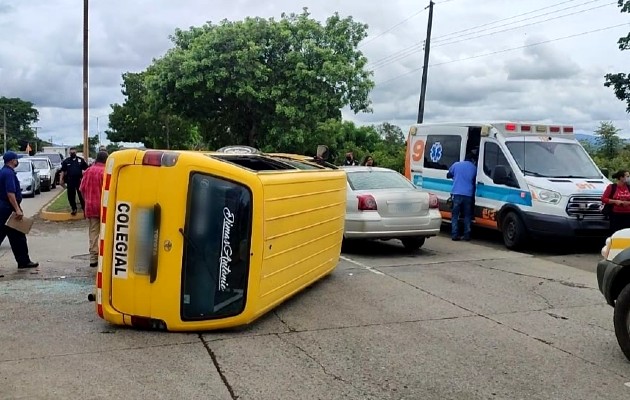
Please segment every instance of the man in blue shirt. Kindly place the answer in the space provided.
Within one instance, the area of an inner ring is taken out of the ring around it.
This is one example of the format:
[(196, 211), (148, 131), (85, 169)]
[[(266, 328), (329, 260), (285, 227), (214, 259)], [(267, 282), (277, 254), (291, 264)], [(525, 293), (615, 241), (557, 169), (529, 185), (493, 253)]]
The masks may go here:
[(452, 195), (453, 201), (451, 222), (452, 228), (451, 234), (452, 240), (457, 241), (461, 239), (459, 232), (459, 218), (462, 211), (464, 215), (464, 232), (463, 239), (467, 241), (471, 240), (471, 227), (473, 216), (473, 207), (475, 192), (477, 169), (473, 154), (468, 154), (464, 161), (455, 162), (449, 169), (446, 177), (453, 180)]
[(0, 170), (0, 246), (7, 236), (19, 269), (38, 267), (39, 264), (30, 260), (27, 242), (26, 235), (4, 224), (14, 212), (19, 220), (23, 217), (23, 212), (20, 206), (22, 199), (20, 184), (15, 171), (14, 170), (19, 163), (17, 154), (8, 150), (3, 156), (4, 165)]

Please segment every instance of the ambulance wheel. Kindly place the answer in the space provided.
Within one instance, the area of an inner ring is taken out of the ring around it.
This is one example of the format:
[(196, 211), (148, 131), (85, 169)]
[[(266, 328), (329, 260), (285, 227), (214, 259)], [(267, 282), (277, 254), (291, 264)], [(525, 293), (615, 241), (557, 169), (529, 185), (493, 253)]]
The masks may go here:
[(527, 240), (527, 232), (525, 226), (519, 216), (514, 212), (510, 211), (502, 219), (501, 229), (505, 246), (509, 249), (513, 250), (517, 250), (523, 247)]
[(617, 340), (622, 351), (628, 360), (630, 360), (630, 284), (628, 284), (620, 293), (615, 303), (614, 312), (614, 327)]

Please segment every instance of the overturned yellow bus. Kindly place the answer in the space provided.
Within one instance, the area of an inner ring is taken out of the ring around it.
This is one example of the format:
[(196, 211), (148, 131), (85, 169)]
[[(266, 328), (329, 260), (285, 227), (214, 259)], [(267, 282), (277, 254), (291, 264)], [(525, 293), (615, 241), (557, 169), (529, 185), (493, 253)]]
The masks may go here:
[(100, 317), (113, 324), (172, 331), (198, 331), (234, 327), (250, 323), (301, 290), (333, 271), (339, 260), (343, 235), (346, 194), (346, 178), (343, 170), (326, 167), (302, 157), (276, 156), (259, 153), (222, 152), (146, 151), (132, 149), (114, 152), (107, 161), (101, 216), (100, 251), (96, 284), (96, 309)]

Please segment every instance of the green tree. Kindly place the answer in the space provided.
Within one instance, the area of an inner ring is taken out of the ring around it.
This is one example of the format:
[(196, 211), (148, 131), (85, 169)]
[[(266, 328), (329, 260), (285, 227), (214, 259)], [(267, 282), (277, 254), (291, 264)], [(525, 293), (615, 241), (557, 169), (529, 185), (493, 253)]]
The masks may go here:
[[(622, 73), (610, 73), (605, 75), (605, 86), (613, 88), (615, 94), (618, 99), (627, 103), (627, 112), (630, 113), (630, 74)], [(630, 33), (624, 37), (621, 37), (618, 41), (619, 50), (623, 51), (630, 50)], [(618, 5), (621, 9), (620, 12), (630, 13), (630, 0), (618, 0)]]
[(387, 144), (394, 146), (405, 146), (405, 136), (401, 128), (388, 122), (385, 122), (375, 127), (376, 131)]
[(371, 73), (364, 69), (368, 61), (356, 47), (366, 35), (367, 26), (334, 13), (324, 24), (312, 19), (306, 8), (301, 14), (283, 14), (280, 20), (255, 18), (234, 22), (225, 20), (217, 24), (210, 23), (184, 31), (178, 29), (171, 38), (175, 46), (148, 68), (146, 76), (146, 88), (157, 109), (166, 109), (195, 123), (204, 143), (211, 148), (232, 144), (245, 144), (261, 148), (273, 148), (277, 151), (304, 151), (311, 148), (312, 136), (322, 122), (341, 119), (341, 109), (347, 106), (355, 112), (370, 112), (369, 92), (374, 86)]
[(121, 149), (121, 147), (119, 143), (111, 142), (106, 147), (106, 151), (110, 154)]
[(6, 111), (7, 143), (7, 149), (24, 151), (29, 143), (34, 148), (35, 132), (30, 126), (39, 120), (39, 113), (32, 102), (23, 100), (19, 98), (14, 98), (0, 97), (0, 132), (2, 132), (0, 136), (1, 149), (4, 145), (4, 135), (2, 129), (4, 122), (4, 114)]
[(109, 118), (109, 128), (106, 133), (109, 140), (115, 142), (142, 142), (146, 148), (164, 148), (187, 149), (191, 138), (191, 132), (194, 128), (193, 124), (173, 113), (165, 107), (160, 107), (146, 86), (147, 77), (151, 72), (145, 71), (140, 73), (127, 73), (123, 74), (122, 92), (125, 97), (124, 104), (111, 104), (112, 112)]
[[(99, 139), (98, 134), (88, 138), (89, 157), (95, 158), (98, 151), (99, 143)], [(83, 153), (83, 143), (81, 143), (77, 145), (72, 147), (74, 149), (79, 153)]]
[(620, 153), (622, 141), (618, 134), (620, 129), (616, 128), (612, 122), (600, 122), (599, 126), (594, 133), (598, 137), (599, 145), (598, 155), (611, 159), (615, 158)]

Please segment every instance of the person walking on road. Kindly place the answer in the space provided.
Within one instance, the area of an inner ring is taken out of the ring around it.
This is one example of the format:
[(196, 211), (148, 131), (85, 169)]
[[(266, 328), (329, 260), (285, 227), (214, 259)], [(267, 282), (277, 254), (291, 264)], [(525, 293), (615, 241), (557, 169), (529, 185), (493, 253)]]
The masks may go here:
[(15, 171), (14, 170), (19, 163), (17, 154), (11, 151), (8, 151), (3, 155), (4, 165), (0, 170), (0, 246), (7, 236), (19, 269), (30, 268), (35, 268), (40, 265), (30, 259), (26, 235), (19, 231), (5, 225), (5, 223), (14, 212), (18, 220), (23, 218), (23, 212), (20, 205), (22, 200), (20, 184)]
[(461, 239), (459, 232), (459, 217), (463, 210), (464, 217), (464, 232), (463, 239), (467, 241), (471, 241), (471, 228), (473, 216), (473, 208), (475, 192), (477, 169), (473, 154), (468, 154), (464, 161), (455, 162), (449, 169), (446, 177), (453, 180), (453, 185), (451, 194), (453, 199), (453, 203), (451, 221), (452, 228), (451, 233), (452, 240), (457, 241)]
[(89, 220), (89, 241), (90, 267), (96, 267), (98, 264), (98, 244), (100, 229), (100, 222), (101, 200), (103, 183), (104, 179), (105, 165), (108, 155), (107, 151), (99, 151), (94, 164), (87, 169), (84, 174), (80, 184), (79, 191), (85, 201), (84, 216)]
[(82, 157), (78, 157), (75, 149), (70, 149), (70, 157), (67, 158), (62, 162), (61, 171), (60, 183), (63, 187), (65, 183), (67, 187), (67, 197), (72, 210), (71, 214), (76, 216), (77, 212), (76, 196), (78, 195), (82, 210), (85, 212), (85, 205), (83, 197), (79, 190), (83, 173), (88, 167), (88, 165)]
[(630, 184), (630, 172), (623, 170), (619, 170), (611, 176), (616, 182), (609, 185), (605, 190), (602, 196), (602, 203), (610, 209), (608, 216), (610, 223), (610, 229), (613, 233), (622, 229), (630, 228), (630, 190), (628, 185)]

